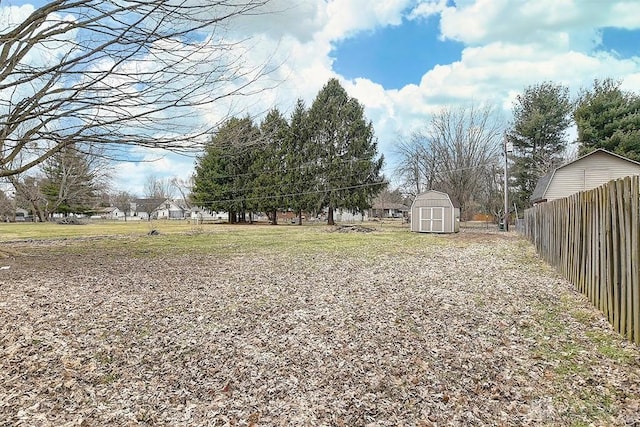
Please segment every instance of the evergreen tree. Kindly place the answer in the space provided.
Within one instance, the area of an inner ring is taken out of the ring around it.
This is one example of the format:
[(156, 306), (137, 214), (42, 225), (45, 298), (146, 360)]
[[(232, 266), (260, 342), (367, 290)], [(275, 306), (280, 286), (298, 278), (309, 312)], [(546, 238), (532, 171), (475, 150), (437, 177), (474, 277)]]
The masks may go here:
[(253, 152), (260, 138), (259, 130), (248, 117), (241, 119), (233, 118), (226, 121), (211, 139), (202, 156), (198, 157), (196, 161), (192, 198), (195, 204), (216, 211), (225, 211), (229, 213), (229, 221), (233, 223), (246, 220), (245, 212), (252, 207), (248, 203), (248, 195), (251, 190), (252, 182), (250, 170), (254, 157)]
[(303, 101), (299, 99), (290, 119), (290, 128), (284, 149), (284, 161), (286, 173), (283, 181), (283, 186), (287, 201), (286, 205), (298, 215), (298, 224), (302, 224), (302, 215), (304, 211), (311, 212), (318, 210), (318, 198), (315, 192), (315, 163), (313, 159), (313, 152), (310, 140), (310, 135), (308, 119), (308, 112)]
[(516, 189), (515, 196), (518, 203), (523, 207), (529, 204), (529, 199), (539, 179), (554, 167), (558, 166), (562, 162), (567, 143), (565, 134), (570, 124), (571, 105), (568, 88), (564, 86), (550, 82), (546, 82), (527, 87), (523, 93), (516, 98), (513, 107), (514, 122), (507, 134), (507, 139), (513, 146), (513, 166), (511, 172)]
[(583, 155), (598, 148), (602, 148), (640, 162), (640, 95), (620, 89), (621, 82), (610, 79), (606, 79), (602, 81), (595, 80), (593, 88), (582, 93), (579, 98), (578, 104), (574, 113), (574, 117), (578, 130), (579, 154)]
[(285, 144), (288, 138), (289, 126), (286, 119), (277, 109), (273, 109), (267, 115), (260, 127), (261, 137), (261, 143), (259, 148), (255, 150), (255, 158), (251, 168), (254, 175), (252, 197), (258, 210), (265, 212), (273, 225), (277, 224), (277, 211), (285, 208), (284, 190), (285, 173)]
[(315, 164), (317, 190), (322, 194), (318, 208), (328, 208), (327, 224), (334, 225), (333, 211), (336, 207), (355, 211), (362, 211), (370, 207), (372, 199), (384, 186), (384, 180), (380, 173), (383, 162), (383, 156), (377, 157), (377, 143), (375, 139), (372, 124), (365, 120), (363, 106), (354, 98), (350, 98), (337, 79), (331, 79), (319, 92), (310, 108), (308, 120), (310, 132), (310, 141), (313, 146), (312, 158)]
[(88, 213), (94, 208), (98, 199), (98, 190), (106, 183), (102, 180), (104, 171), (101, 159), (94, 157), (90, 154), (84, 153), (74, 147), (70, 146), (53, 155), (43, 163), (42, 170), (45, 178), (42, 185), (42, 192), (47, 200), (47, 213)]

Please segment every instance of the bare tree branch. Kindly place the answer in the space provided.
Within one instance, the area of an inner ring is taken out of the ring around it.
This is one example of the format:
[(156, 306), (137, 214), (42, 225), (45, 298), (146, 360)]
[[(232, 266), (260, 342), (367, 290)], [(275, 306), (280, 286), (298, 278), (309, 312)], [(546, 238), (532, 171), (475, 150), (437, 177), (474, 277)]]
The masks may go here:
[(494, 180), (499, 157), (504, 125), (493, 108), (472, 106), (453, 109), (443, 109), (432, 117), (425, 129), (413, 132), (408, 140), (401, 141), (396, 147), (396, 154), (401, 158), (395, 173), (404, 180), (405, 189), (418, 193), (432, 189), (446, 192), (455, 198), (461, 205), (463, 212), (474, 200), (488, 211), (493, 211), (494, 198), (496, 191)]
[(80, 144), (131, 145), (181, 151), (193, 149), (203, 142), (202, 136), (212, 131), (226, 116), (222, 113), (218, 123), (203, 124), (200, 116), (204, 108), (229, 108), (233, 98), (253, 93), (264, 86), (256, 85), (270, 71), (268, 63), (253, 65), (248, 61), (251, 45), (231, 32), (234, 21), (242, 16), (262, 13), (268, 0), (74, 0), (51, 0), (17, 24), (0, 24), (0, 80), (0, 178), (26, 171), (68, 146)]

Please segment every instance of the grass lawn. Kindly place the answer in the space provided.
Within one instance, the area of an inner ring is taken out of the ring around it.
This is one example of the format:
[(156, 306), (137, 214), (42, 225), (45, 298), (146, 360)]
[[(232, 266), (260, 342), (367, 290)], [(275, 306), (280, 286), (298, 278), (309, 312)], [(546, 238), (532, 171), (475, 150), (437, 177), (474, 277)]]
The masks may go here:
[(103, 223), (83, 225), (31, 224), (0, 224), (0, 346), (0, 425), (266, 425), (367, 425), (386, 426), (409, 425), (547, 425), (632, 425), (640, 420), (640, 350), (617, 335), (594, 307), (536, 256), (531, 245), (514, 234), (470, 229), (450, 236), (410, 233), (407, 226), (392, 222), (363, 224), (376, 230), (365, 232), (326, 226), (204, 225), (157, 221), (150, 223)]
[[(356, 224), (360, 226), (375, 229), (376, 233), (342, 232), (323, 223), (305, 226), (256, 224), (204, 224), (196, 225), (181, 221), (154, 221), (148, 222), (131, 221), (127, 222), (94, 222), (82, 225), (64, 225), (53, 223), (0, 223), (0, 243), (4, 242), (9, 246), (18, 246), (25, 241), (58, 242), (56, 250), (83, 251), (89, 248), (121, 248), (123, 241), (127, 242), (126, 250), (129, 257), (139, 253), (161, 255), (167, 254), (190, 253), (229, 255), (240, 253), (266, 253), (274, 251), (293, 255), (300, 252), (341, 252), (357, 256), (365, 256), (383, 251), (401, 252), (406, 249), (425, 247), (425, 241), (436, 242), (445, 246), (452, 242), (439, 236), (410, 233), (407, 225), (396, 221), (384, 223), (377, 222)], [(156, 236), (149, 236), (151, 229), (160, 233)]]
[(175, 233), (186, 232), (193, 229), (192, 225), (184, 221), (91, 221), (82, 225), (67, 225), (48, 222), (0, 223), (0, 242), (20, 240), (32, 240), (89, 237), (102, 236), (143, 235), (153, 229), (157, 229), (164, 233)]

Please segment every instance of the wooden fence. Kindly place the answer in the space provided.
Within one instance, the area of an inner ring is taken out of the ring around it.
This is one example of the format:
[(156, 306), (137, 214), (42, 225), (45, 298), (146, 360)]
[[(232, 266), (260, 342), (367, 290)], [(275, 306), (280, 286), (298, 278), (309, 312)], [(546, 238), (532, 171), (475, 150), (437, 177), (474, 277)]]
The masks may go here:
[(537, 252), (588, 297), (592, 303), (602, 311), (616, 330), (636, 344), (640, 344), (640, 261), (638, 257), (640, 252), (639, 225), (640, 218), (639, 203), (640, 196), (639, 177), (635, 176), (612, 181), (595, 189), (575, 194), (566, 198), (543, 203), (525, 211), (525, 235), (535, 245)]

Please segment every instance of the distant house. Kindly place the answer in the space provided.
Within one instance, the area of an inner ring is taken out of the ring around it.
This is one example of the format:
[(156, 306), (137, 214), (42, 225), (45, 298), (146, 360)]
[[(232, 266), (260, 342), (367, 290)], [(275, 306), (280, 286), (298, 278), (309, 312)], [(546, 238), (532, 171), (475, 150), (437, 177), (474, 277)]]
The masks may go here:
[(368, 220), (368, 215), (367, 211), (361, 212), (353, 212), (349, 210), (341, 209), (335, 209), (333, 215), (334, 221), (339, 222), (360, 222)]
[(172, 199), (165, 199), (162, 203), (157, 206), (152, 212), (152, 217), (156, 219), (184, 219), (189, 217), (190, 213), (189, 208), (185, 205), (183, 201)]
[(148, 220), (153, 218), (153, 212), (160, 204), (164, 202), (165, 198), (137, 198), (130, 202), (130, 207), (129, 212), (127, 216), (127, 220)]
[(183, 201), (166, 198), (143, 198), (139, 199), (134, 199), (130, 204), (130, 211), (126, 219), (132, 219), (146, 220), (153, 219), (182, 219), (189, 218), (191, 214), (189, 209)]
[(533, 204), (541, 203), (569, 196), (573, 194), (595, 188), (612, 180), (634, 175), (640, 175), (640, 163), (603, 149), (597, 149), (575, 160), (553, 170), (539, 179), (530, 199)]
[(369, 216), (375, 218), (402, 218), (408, 216), (410, 209), (409, 207), (401, 203), (381, 202), (375, 202), (370, 210)]
[(18, 222), (33, 221), (33, 216), (29, 215), (29, 211), (23, 208), (18, 207), (15, 211), (15, 221)]
[(91, 216), (92, 219), (102, 219), (113, 220), (124, 219), (124, 212), (120, 211), (117, 207), (107, 207), (97, 210), (94, 215)]
[(228, 221), (228, 212), (221, 212), (211, 211), (201, 207), (192, 207), (190, 211), (190, 218), (195, 221), (200, 222)]

